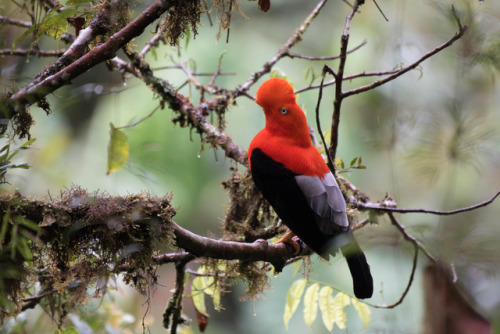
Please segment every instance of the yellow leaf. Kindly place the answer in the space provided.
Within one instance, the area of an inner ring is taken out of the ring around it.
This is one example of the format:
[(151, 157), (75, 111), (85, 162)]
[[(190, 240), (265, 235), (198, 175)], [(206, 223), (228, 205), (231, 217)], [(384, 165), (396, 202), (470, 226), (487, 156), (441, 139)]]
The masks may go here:
[(191, 291), (191, 293), (194, 306), (199, 312), (208, 317), (208, 313), (205, 304), (205, 295), (203, 291), (204, 289), (204, 284), (202, 275), (197, 277), (192, 280)]
[(129, 146), (128, 139), (124, 132), (114, 127), (112, 123), (110, 124), (111, 128), (110, 139), (108, 146), (108, 164), (107, 175), (113, 172), (115, 172), (122, 168), (128, 159), (129, 153)]
[(334, 315), (334, 298), (332, 294), (333, 289), (328, 286), (324, 286), (326, 287), (321, 288), (319, 294), (319, 307), (321, 311), (323, 324), (324, 324), (328, 331), (332, 332), (335, 320)]
[(367, 327), (369, 324), (371, 315), (371, 311), (369, 307), (366, 304), (359, 301), (353, 298), (352, 300), (352, 304), (356, 310), (363, 323), (363, 327)]
[(300, 268), (300, 263), (299, 261), (295, 261), (293, 265), (293, 272), (292, 276), (294, 279), (297, 274)]
[(313, 283), (306, 291), (304, 297), (304, 320), (307, 326), (311, 327), (317, 316), (318, 303), (319, 293), (319, 284)]
[(300, 302), (300, 300), (304, 291), (305, 286), (307, 282), (306, 279), (301, 279), (294, 281), (287, 293), (285, 309), (283, 318), (286, 330), (288, 326), (289, 321), (293, 315), (297, 308)]
[[(214, 307), (218, 312), (221, 308), (221, 296), (220, 292), (217, 288), (215, 281), (215, 277), (206, 275), (208, 276), (199, 276), (200, 282), (197, 287), (205, 294), (209, 295), (212, 299)], [(202, 274), (206, 274), (206, 266), (199, 266), (198, 273)], [(221, 268), (225, 269), (225, 263), (218, 266), (219, 270)]]
[(328, 146), (330, 145), (331, 137), (331, 129), (324, 131), (323, 134), (327, 147)]
[(346, 323), (347, 317), (345, 311), (344, 313), (344, 308), (350, 304), (350, 297), (344, 293), (340, 292), (339, 291), (334, 298), (334, 302), (333, 306), (334, 312), (334, 321), (340, 329), (345, 329), (346, 327)]

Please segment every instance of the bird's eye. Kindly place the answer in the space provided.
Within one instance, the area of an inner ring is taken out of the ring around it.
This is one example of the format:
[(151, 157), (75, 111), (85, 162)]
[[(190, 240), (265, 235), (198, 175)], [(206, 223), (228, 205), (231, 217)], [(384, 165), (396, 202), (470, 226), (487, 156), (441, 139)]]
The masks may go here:
[(280, 113), (284, 115), (288, 113), (288, 110), (285, 108), (281, 108), (280, 112), (282, 112)]

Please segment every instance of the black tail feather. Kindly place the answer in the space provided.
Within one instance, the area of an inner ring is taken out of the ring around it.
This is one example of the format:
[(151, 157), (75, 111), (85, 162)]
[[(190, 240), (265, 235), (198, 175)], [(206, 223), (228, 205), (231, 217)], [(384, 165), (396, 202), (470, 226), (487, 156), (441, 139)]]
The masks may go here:
[(353, 281), (353, 288), (355, 296), (360, 299), (370, 298), (373, 293), (373, 279), (370, 271), (370, 267), (363, 252), (353, 237), (352, 241), (347, 245), (341, 248), (343, 254), (346, 259)]

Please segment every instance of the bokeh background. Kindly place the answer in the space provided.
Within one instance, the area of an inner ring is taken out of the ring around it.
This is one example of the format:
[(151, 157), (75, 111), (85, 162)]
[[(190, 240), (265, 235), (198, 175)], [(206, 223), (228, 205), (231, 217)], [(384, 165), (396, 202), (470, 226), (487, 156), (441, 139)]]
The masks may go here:
[[(470, 28), (465, 37), (399, 79), (369, 92), (349, 98), (343, 103), (338, 154), (347, 164), (359, 155), (368, 169), (352, 171), (343, 175), (376, 201), (390, 193), (400, 207), (449, 210), (474, 204), (488, 199), (500, 189), (500, 90), (497, 83), (500, 67), (500, 3), (496, 1), (378, 1), (389, 22), (385, 21), (372, 0), (367, 2), (353, 20), (350, 32), (350, 48), (368, 42), (361, 49), (348, 56), (346, 74), (387, 70), (409, 64), (449, 39), (458, 30), (450, 12), (451, 4)], [(233, 162), (225, 158), (223, 151), (202, 146), (198, 134), (172, 124), (173, 113), (165, 108), (136, 126), (125, 130), (130, 142), (130, 157), (125, 167), (117, 173), (106, 175), (110, 122), (119, 127), (149, 114), (160, 101), (137, 79), (123, 80), (120, 74), (100, 65), (48, 97), (53, 112), (48, 116), (34, 106), (30, 109), (36, 121), (31, 133), (36, 140), (31, 149), (18, 155), (17, 162), (29, 162), (31, 169), (10, 172), (9, 183), (1, 186), (4, 192), (20, 191), (24, 195), (57, 197), (62, 189), (77, 185), (89, 190), (121, 195), (145, 191), (160, 196), (171, 192), (178, 211), (174, 221), (200, 235), (218, 236), (228, 197), (220, 183), (229, 178)], [(273, 0), (271, 10), (265, 13), (258, 10), (256, 2), (238, 1), (240, 12), (233, 12), (228, 44), (225, 30), (217, 39), (216, 12), (211, 12), (212, 26), (204, 14), (196, 36), (188, 35), (175, 47), (162, 45), (146, 58), (154, 68), (171, 66), (181, 61), (197, 71), (213, 73), (222, 54), (222, 71), (235, 73), (218, 77), (216, 84), (231, 89), (243, 83), (278, 51), (317, 3), (313, 1)], [(473, 298), (480, 313), (500, 326), (500, 203), (494, 203), (477, 211), (447, 217), (418, 214), (398, 216), (410, 234), (420, 239), (434, 255), (455, 266), (459, 281)], [(245, 283), (235, 283), (221, 301), (224, 310), (216, 311), (209, 306), (210, 319), (206, 333), (284, 333), (283, 314), (287, 290), (295, 279), (303, 277), (291, 267), (271, 279), (269, 290), (254, 301), (239, 301)], [(412, 248), (383, 217), (377, 225), (370, 225), (356, 233), (372, 267), (375, 284), (374, 304), (390, 304), (397, 300), (406, 286), (411, 269)], [(162, 333), (161, 316), (173, 288), (174, 268), (166, 265), (159, 270), (160, 277), (147, 312), (146, 298), (117, 281), (117, 288), (103, 302), (109, 325), (105, 331), (111, 333), (140, 332), (143, 316), (151, 333)], [(404, 303), (393, 310), (373, 309), (369, 328), (364, 328), (352, 306), (347, 308), (348, 330), (333, 329), (337, 333), (420, 333), (423, 321), (422, 271), (427, 261), (421, 256), (415, 280)], [(345, 18), (351, 9), (342, 1), (330, 1), (292, 52), (314, 56), (338, 54)], [(227, 132), (240, 147), (246, 149), (252, 138), (265, 124), (259, 107), (246, 97), (239, 97), (226, 113)], [(53, 58), (0, 57), (2, 90), (27, 85)], [(310, 83), (312, 73), (319, 75), (325, 62), (334, 68), (338, 62), (283, 59), (274, 68), (300, 88)], [(314, 272), (309, 275), (312, 281), (327, 282), (348, 292), (352, 288), (345, 261), (338, 256), (327, 265), (313, 255)], [(25, 331), (54, 331), (54, 323), (37, 308), (26, 313), (10, 323), (25, 323)], [(301, 304), (289, 325), (288, 333), (327, 332), (319, 317), (310, 329), (304, 324)], [(298, 100), (314, 128), (314, 110), (318, 92), (313, 90), (299, 94)], [(333, 94), (331, 87), (326, 89), (321, 112), (323, 130), (330, 128)], [(2, 48), (8, 48), (23, 30), (0, 25)], [(187, 79), (179, 69), (158, 69), (154, 73), (178, 85)], [(23, 18), (23, 13), (8, 0), (0, 5), (2, 15)], [(373, 77), (345, 83), (346, 90), (370, 83)], [(64, 47), (45, 37), (40, 44), (41, 49)], [(130, 2), (132, 12), (139, 13), (150, 1)], [(140, 49), (153, 33), (152, 28), (134, 42)], [(193, 307), (186, 298), (184, 312), (195, 320)], [(194, 323), (184, 333), (199, 332)], [(89, 307), (87, 313), (89, 318), (98, 314)], [(211, 77), (199, 77), (200, 81), (207, 82)], [(187, 86), (180, 91), (189, 95)]]

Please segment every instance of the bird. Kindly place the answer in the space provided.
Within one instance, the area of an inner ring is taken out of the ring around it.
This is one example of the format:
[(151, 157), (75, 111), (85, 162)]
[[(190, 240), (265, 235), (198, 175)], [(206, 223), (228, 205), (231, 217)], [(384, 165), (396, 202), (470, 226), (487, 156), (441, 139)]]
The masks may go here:
[(313, 146), (305, 114), (297, 103), (293, 88), (289, 82), (284, 79), (274, 77), (261, 84), (257, 91), (255, 102), (263, 109), (265, 116), (265, 126), (251, 141), (248, 151), (249, 166), (254, 183), (282, 221), (291, 230), (278, 241), (293, 244), (297, 254), (300, 250), (292, 238), (297, 237), (310, 248), (326, 260), (340, 249), (346, 260), (352, 277), (354, 294), (359, 299), (371, 298), (373, 291), (373, 278), (365, 255), (354, 238), (346, 213), (346, 202), (334, 176), (317, 149)]

